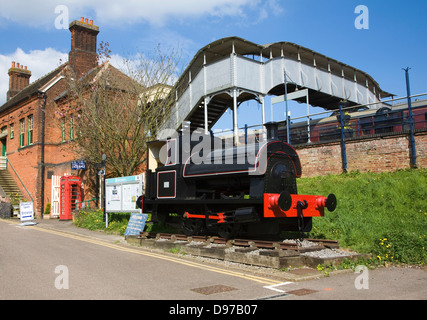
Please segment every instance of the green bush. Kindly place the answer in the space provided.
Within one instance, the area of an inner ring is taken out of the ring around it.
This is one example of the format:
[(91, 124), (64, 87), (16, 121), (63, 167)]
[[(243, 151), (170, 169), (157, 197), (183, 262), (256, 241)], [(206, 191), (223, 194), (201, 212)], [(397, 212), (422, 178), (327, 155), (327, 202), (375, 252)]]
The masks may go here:
[(47, 203), (43, 214), (46, 215), (50, 215), (51, 209), (51, 203)]
[(109, 223), (108, 224), (108, 228), (105, 228), (105, 223), (103, 220), (103, 209), (92, 210), (94, 209), (83, 209), (79, 211), (74, 213), (74, 224), (79, 227), (86, 228), (90, 230), (102, 230), (117, 234), (124, 235), (131, 213), (109, 213), (108, 216)]

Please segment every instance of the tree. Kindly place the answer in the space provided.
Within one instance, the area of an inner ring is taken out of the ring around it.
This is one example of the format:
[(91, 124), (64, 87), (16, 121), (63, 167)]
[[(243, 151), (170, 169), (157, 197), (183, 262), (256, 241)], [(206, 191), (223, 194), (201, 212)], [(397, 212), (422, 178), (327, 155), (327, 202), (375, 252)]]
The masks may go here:
[[(90, 163), (100, 163), (102, 154), (108, 155), (106, 163), (108, 176), (127, 176), (140, 172), (145, 161), (146, 146), (148, 141), (155, 139), (159, 127), (169, 113), (175, 101), (175, 89), (172, 85), (175, 80), (179, 60), (174, 50), (165, 55), (158, 47), (150, 57), (141, 54), (135, 59), (128, 59), (124, 61), (125, 74), (114, 67), (108, 61), (103, 63), (78, 80), (69, 68), (66, 74), (67, 91), (58, 106), (57, 113), (61, 120), (63, 129), (66, 124), (73, 126), (74, 136), (69, 145), (78, 158), (83, 159)], [(101, 44), (104, 53), (99, 54), (99, 61), (109, 55), (108, 44)]]

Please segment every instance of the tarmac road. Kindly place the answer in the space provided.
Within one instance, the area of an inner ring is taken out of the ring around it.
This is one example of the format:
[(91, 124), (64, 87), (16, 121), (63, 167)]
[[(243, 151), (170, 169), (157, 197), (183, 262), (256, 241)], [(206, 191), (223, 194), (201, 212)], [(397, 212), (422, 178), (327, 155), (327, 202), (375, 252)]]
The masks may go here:
[(206, 263), (195, 259), (170, 253), (156, 252), (127, 244), (122, 236), (110, 235), (75, 227), (70, 221), (48, 220), (36, 220), (37, 226), (20, 226), (16, 219), (2, 219), (0, 225), (0, 300), (74, 300), (127, 299), (183, 301), (205, 300), (220, 301), (246, 300), (255, 303), (262, 300), (402, 300), (427, 300), (427, 275), (425, 269), (392, 267), (372, 270), (361, 270), (359, 274), (349, 271), (315, 279), (312, 274), (308, 277), (293, 274), (295, 281), (289, 281), (291, 275), (283, 272), (257, 273), (249, 269), (237, 269), (221, 264)]

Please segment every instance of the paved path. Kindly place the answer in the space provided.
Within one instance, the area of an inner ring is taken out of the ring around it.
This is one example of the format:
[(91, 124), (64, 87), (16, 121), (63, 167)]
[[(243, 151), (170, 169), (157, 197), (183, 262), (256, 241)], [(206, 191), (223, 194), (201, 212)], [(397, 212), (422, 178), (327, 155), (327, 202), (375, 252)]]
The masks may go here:
[[(349, 271), (315, 279), (311, 272), (310, 277), (277, 271), (258, 273), (256, 268), (240, 269), (174, 254), (148, 250), (127, 244), (123, 237), (79, 228), (75, 227), (70, 221), (48, 220), (36, 220), (37, 226), (20, 226), (18, 220), (0, 220), (0, 299), (132, 299), (155, 300), (225, 300), (229, 301), (240, 300), (252, 301), (269, 300), (297, 300), (301, 299), (324, 300), (354, 299), (359, 300), (371, 299), (427, 300), (427, 275), (425, 270), (417, 268), (381, 268), (373, 270), (361, 270), (360, 274)], [(299, 281), (288, 281), (293, 278)]]

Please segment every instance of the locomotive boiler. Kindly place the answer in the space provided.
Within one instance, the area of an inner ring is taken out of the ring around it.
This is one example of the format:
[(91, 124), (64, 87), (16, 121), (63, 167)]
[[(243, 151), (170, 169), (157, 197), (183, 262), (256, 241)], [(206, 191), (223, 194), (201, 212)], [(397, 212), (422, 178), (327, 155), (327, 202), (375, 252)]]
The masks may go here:
[(171, 213), (176, 213), (182, 217), (182, 231), (189, 236), (215, 232), (226, 238), (234, 237), (240, 233), (276, 235), (283, 231), (294, 231), (309, 232), (312, 227), (312, 217), (324, 217), (324, 207), (333, 212), (337, 203), (336, 197), (332, 194), (326, 197), (317, 195), (298, 195), (296, 179), (301, 176), (301, 167), (299, 158), (295, 150), (288, 144), (277, 138), (277, 123), (266, 123), (266, 139), (257, 142), (241, 144), (236, 146), (218, 138), (208, 135), (181, 134), (165, 141), (153, 141), (148, 144), (147, 159), (146, 186), (145, 194), (138, 199), (138, 205), (145, 212), (151, 212), (154, 220), (162, 220)]

